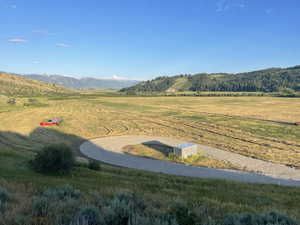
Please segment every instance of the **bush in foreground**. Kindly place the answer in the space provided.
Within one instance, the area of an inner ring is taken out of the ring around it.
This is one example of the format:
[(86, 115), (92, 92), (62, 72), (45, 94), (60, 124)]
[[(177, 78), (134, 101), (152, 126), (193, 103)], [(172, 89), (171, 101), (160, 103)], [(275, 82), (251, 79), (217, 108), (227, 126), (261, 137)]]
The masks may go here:
[(11, 194), (7, 191), (8, 190), (0, 186), (0, 217), (1, 215), (1, 214), (5, 212), (7, 207), (7, 203), (11, 200)]
[(260, 214), (248, 214), (250, 213), (244, 214), (230, 215), (225, 218), (223, 224), (221, 225), (297, 225), (297, 222), (290, 218), (277, 212), (268, 212), (270, 213)]
[(99, 209), (93, 206), (89, 206), (81, 209), (74, 221), (72, 221), (71, 225), (84, 225), (82, 224), (89, 225), (93, 225), (104, 224), (104, 221), (102, 216), (101, 218), (101, 213)]
[(195, 220), (196, 216), (191, 210), (188, 206), (186, 202), (177, 200), (174, 201), (170, 203), (170, 215), (174, 216), (177, 220), (180, 225), (186, 225), (195, 224)]
[(42, 197), (46, 197), (48, 199), (56, 201), (59, 200), (63, 200), (61, 201), (68, 199), (75, 199), (77, 200), (81, 198), (81, 192), (70, 185), (67, 184), (57, 188), (54, 188), (48, 189), (42, 193)]
[(100, 164), (99, 162), (95, 160), (90, 160), (92, 161), (89, 161), (88, 167), (89, 169), (99, 171), (101, 169)]
[(70, 173), (73, 168), (75, 165), (75, 159), (74, 155), (72, 151), (68, 146), (63, 144), (58, 144), (60, 145), (52, 145), (45, 147), (38, 153), (37, 154), (34, 159), (30, 161), (30, 164), (35, 171), (38, 172), (48, 174), (63, 174)]
[(0, 186), (0, 202), (5, 203), (11, 199), (11, 194), (7, 191), (8, 190)]
[[(10, 214), (0, 216), (0, 225), (14, 224), (31, 225), (48, 225), (52, 224), (59, 225), (299, 225), (295, 220), (277, 212), (272, 212), (260, 214), (254, 213), (243, 213), (224, 216), (217, 218), (206, 218), (206, 212), (194, 211), (195, 206), (181, 200), (171, 201), (166, 204), (168, 208), (164, 208), (156, 202), (142, 196), (126, 192), (120, 193), (107, 198), (98, 193), (88, 194), (83, 194), (78, 190), (69, 185), (65, 185), (57, 188), (50, 188), (33, 196), (31, 204), (26, 203), (26, 206), (23, 211), (15, 210), (13, 216)], [(207, 206), (204, 206), (207, 212)], [(15, 200), (20, 201), (20, 199)]]

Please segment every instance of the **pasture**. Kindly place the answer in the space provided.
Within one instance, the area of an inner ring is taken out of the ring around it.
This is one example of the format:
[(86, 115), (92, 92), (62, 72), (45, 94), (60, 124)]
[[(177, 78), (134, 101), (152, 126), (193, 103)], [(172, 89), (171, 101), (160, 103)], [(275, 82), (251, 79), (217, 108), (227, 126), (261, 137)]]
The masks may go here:
[[(27, 136), (31, 134), (33, 141), (42, 142), (62, 141), (69, 143), (69, 139), (57, 137), (53, 140), (45, 133), (39, 132), (39, 122), (45, 119), (56, 117), (65, 120), (63, 126), (53, 128), (63, 133), (75, 135), (84, 139), (89, 139), (104, 136), (134, 134), (175, 137), (210, 146), (252, 157), (269, 161), (300, 166), (300, 127), (289, 124), (300, 120), (300, 101), (296, 98), (248, 97), (230, 97), (101, 97), (84, 95), (71, 98), (38, 99), (38, 101), (46, 104), (39, 106), (20, 107), (20, 105), (8, 106), (8, 111), (0, 113), (1, 125), (1, 130), (13, 132)], [(17, 137), (6, 137), (13, 143), (25, 142)], [(24, 103), (24, 98), (16, 101)]]
[[(96, 190), (106, 195), (110, 195), (120, 190), (129, 190), (146, 195), (158, 201), (162, 199), (184, 199), (189, 201), (201, 203), (210, 210), (209, 214), (213, 216), (221, 216), (228, 212), (256, 211), (260, 212), (274, 209), (286, 213), (299, 219), (300, 211), (299, 200), (300, 192), (299, 188), (252, 184), (243, 184), (235, 182), (177, 177), (119, 168), (103, 164), (101, 171), (97, 172), (80, 167), (70, 176), (45, 176), (35, 173), (28, 168), (27, 162), (42, 145), (61, 142), (71, 145), (78, 155), (78, 146), (84, 140), (98, 137), (116, 135), (143, 135), (177, 137), (189, 141), (210, 146), (256, 158), (300, 167), (300, 127), (288, 124), (300, 120), (300, 101), (296, 98), (250, 97), (130, 97), (118, 96), (114, 97), (84, 94), (65, 97), (39, 97), (35, 98), (40, 104), (24, 106), (28, 98), (17, 98), (17, 105), (7, 105), (6, 100), (0, 99), (0, 175), (5, 181), (0, 182), (5, 186), (10, 186), (17, 191), (33, 190), (65, 183), (69, 183), (84, 190)], [(40, 121), (56, 117), (64, 120), (63, 126), (44, 128), (39, 127)]]

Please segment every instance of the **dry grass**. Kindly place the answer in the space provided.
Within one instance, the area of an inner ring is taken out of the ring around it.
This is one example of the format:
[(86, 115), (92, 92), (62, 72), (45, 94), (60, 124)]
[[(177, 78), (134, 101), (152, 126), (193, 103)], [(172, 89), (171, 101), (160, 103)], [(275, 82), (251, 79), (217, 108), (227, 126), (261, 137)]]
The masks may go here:
[(108, 101), (112, 103), (124, 103), (132, 104), (143, 107), (148, 106), (152, 107), (160, 111), (163, 110), (174, 110), (187, 113), (204, 113), (224, 115), (234, 116), (249, 117), (257, 119), (261, 119), (279, 121), (294, 122), (300, 120), (300, 102), (298, 98), (286, 98), (264, 97), (191, 97), (132, 97), (130, 98), (113, 98)]
[[(294, 121), (300, 118), (300, 103), (297, 99), (256, 97), (241, 97), (237, 98), (225, 97), (207, 98), (183, 97), (85, 97), (70, 99), (53, 100), (39, 99), (50, 105), (46, 107), (37, 107), (17, 108), (8, 112), (0, 113), (1, 131), (17, 133), (30, 137), (31, 142), (9, 133), (2, 133), (0, 139), (16, 147), (29, 146), (41, 143), (63, 142), (72, 143), (76, 137), (72, 138), (64, 136), (54, 135), (49, 130), (39, 129), (39, 122), (45, 119), (56, 117), (65, 120), (64, 124), (59, 127), (50, 127), (54, 130), (86, 139), (94, 138), (103, 136), (132, 134), (139, 135), (168, 136), (207, 145), (261, 159), (276, 162), (300, 166), (300, 127), (260, 120), (261, 119), (288, 121)], [(223, 116), (228, 114), (231, 116)]]
[(168, 158), (168, 156), (171, 151), (165, 147), (164, 147), (160, 145), (148, 145), (141, 144), (137, 145), (130, 145), (126, 146), (123, 148), (123, 152), (138, 156), (150, 158), (163, 160), (167, 160)]

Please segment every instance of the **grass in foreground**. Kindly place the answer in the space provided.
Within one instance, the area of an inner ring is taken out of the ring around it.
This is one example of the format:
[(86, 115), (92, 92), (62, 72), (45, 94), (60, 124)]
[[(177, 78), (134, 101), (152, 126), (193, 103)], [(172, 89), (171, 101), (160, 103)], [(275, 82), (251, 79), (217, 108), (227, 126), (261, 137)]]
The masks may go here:
[(287, 216), (281, 213), (274, 211), (263, 213), (238, 213), (221, 216), (217, 218), (212, 218), (209, 212), (210, 208), (200, 203), (196, 203), (192, 204), (183, 200), (166, 200), (163, 202), (158, 202), (148, 197), (138, 194), (130, 192), (120, 192), (111, 198), (104, 196), (98, 192), (84, 193), (68, 184), (54, 188), (48, 188), (38, 193), (29, 194), (18, 191), (13, 193), (6, 189), (0, 186), (0, 199), (1, 203), (0, 212), (0, 224), (47, 225), (55, 224), (60, 225), (150, 225), (236, 225), (263, 225), (267, 224), (272, 225), (298, 225), (296, 219)]
[(3, 186), (21, 196), (29, 196), (28, 199), (35, 193), (48, 188), (66, 184), (70, 184), (79, 189), (84, 193), (97, 192), (106, 197), (110, 197), (119, 192), (129, 191), (153, 200), (157, 204), (162, 205), (161, 211), (169, 207), (168, 202), (176, 199), (187, 202), (190, 206), (204, 210), (209, 217), (216, 219), (221, 219), (229, 213), (236, 213), (255, 212), (259, 213), (271, 211), (277, 211), (300, 220), (300, 189), (296, 187), (287, 187), (272, 185), (252, 184), (209, 179), (201, 179), (173, 176), (110, 166), (105, 164), (101, 164), (100, 171), (89, 170), (87, 166), (77, 167), (70, 175), (42, 175), (31, 170), (28, 165), (28, 161), (33, 158), (33, 154), (23, 151), (12, 151), (8, 148), (4, 152), (1, 147), (0, 152), (0, 186)]

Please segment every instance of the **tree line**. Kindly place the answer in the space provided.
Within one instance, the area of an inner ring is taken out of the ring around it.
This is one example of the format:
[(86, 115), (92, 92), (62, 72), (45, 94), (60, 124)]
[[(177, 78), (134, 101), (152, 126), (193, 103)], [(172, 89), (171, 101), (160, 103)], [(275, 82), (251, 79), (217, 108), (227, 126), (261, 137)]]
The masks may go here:
[(300, 66), (283, 69), (279, 68), (274, 68), (246, 73), (232, 74), (221, 73), (217, 74), (208, 74), (204, 73), (191, 75), (191, 74), (178, 75), (172, 77), (162, 76), (150, 81), (142, 82), (129, 88), (125, 88), (120, 91), (124, 92), (160, 92), (168, 90), (175, 84), (177, 79), (181, 78), (185, 78), (185, 83), (182, 88), (177, 89), (177, 91), (201, 91), (246, 92), (277, 92), (284, 88), (289, 88), (295, 91), (300, 91)]

